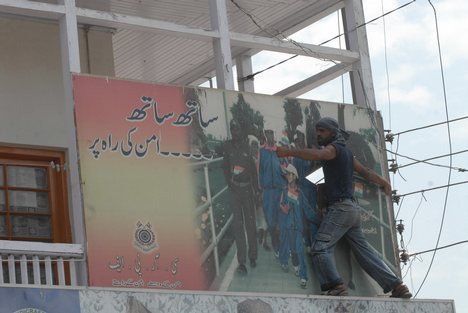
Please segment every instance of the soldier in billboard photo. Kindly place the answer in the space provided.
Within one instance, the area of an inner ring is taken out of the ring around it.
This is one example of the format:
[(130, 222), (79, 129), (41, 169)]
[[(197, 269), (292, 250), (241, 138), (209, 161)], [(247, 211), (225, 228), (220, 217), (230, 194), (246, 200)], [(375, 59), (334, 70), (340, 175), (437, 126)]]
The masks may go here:
[(230, 191), (231, 207), (233, 214), (233, 224), (232, 224), (237, 250), (238, 265), (237, 270), (239, 274), (247, 274), (247, 270), (246, 263), (248, 254), (249, 261), (251, 268), (256, 267), (257, 255), (256, 220), (254, 200), (258, 191), (258, 180), (256, 166), (247, 135), (239, 121), (232, 119), (230, 122), (230, 130), (232, 139), (227, 141), (223, 145), (223, 168), (225, 179)]
[(279, 257), (279, 234), (278, 215), (280, 208), (280, 198), (282, 190), (286, 185), (286, 181), (282, 173), (281, 160), (276, 153), (277, 147), (274, 136), (273, 130), (265, 130), (266, 143), (260, 150), (259, 171), (259, 176), (260, 186), (263, 193), (263, 205), (265, 217), (268, 228), (268, 232), (271, 236), (272, 246), (276, 257)]
[(318, 223), (317, 215), (314, 209), (309, 205), (309, 201), (301, 190), (298, 185), (298, 173), (296, 169), (292, 164), (288, 164), (284, 170), (284, 174), (288, 184), (283, 190), (280, 199), (280, 210), (279, 214), (280, 232), (280, 250), (279, 261), (284, 272), (289, 272), (288, 261), (290, 254), (292, 264), (294, 269), (294, 273), (300, 280), (300, 286), (305, 289), (307, 285), (307, 269), (305, 261), (305, 253), (303, 236), (305, 220), (309, 223)]
[(338, 123), (335, 119), (328, 117), (323, 117), (315, 125), (317, 140), (322, 149), (311, 148), (307, 149), (298, 149), (278, 148), (276, 151), (279, 157), (293, 156), (309, 160), (321, 161), (325, 178), (326, 189), (327, 211), (320, 225), (311, 250), (314, 270), (319, 280), (321, 290), (331, 296), (341, 296), (348, 295), (348, 290), (337, 270), (334, 255), (335, 246), (341, 238), (346, 239), (359, 264), (382, 288), (385, 293), (391, 292), (391, 297), (402, 298), (411, 298), (412, 295), (405, 284), (389, 268), (366, 240), (362, 230), (360, 208), (354, 197), (353, 186), (353, 173), (356, 172), (365, 179), (382, 187), (387, 196), (391, 194), (391, 187), (388, 181), (370, 169), (363, 166), (353, 155), (351, 151), (345, 144), (349, 134), (340, 128)]
[[(267, 242), (267, 225), (263, 209), (262, 197), (262, 193), (260, 191), (255, 198), (255, 206), (256, 218), (257, 234), (258, 244), (263, 246), (265, 250), (270, 251), (271, 249)], [(259, 164), (260, 148), (261, 144), (259, 140), (253, 135), (248, 135), (250, 148), (251, 148), (252, 155), (255, 161), (256, 171), (258, 177)], [(265, 140), (262, 138), (263, 144)]]

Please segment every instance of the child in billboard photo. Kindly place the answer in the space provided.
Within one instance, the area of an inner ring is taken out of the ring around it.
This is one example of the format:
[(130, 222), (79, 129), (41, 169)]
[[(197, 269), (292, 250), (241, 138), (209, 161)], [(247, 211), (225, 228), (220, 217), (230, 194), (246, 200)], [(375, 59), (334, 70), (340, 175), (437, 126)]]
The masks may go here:
[(280, 228), (280, 249), (279, 260), (282, 268), (285, 272), (289, 271), (288, 266), (288, 260), (290, 254), (295, 275), (300, 278), (300, 286), (306, 289), (307, 281), (307, 272), (303, 236), (305, 220), (309, 223), (317, 223), (317, 215), (315, 211), (309, 204), (308, 200), (298, 185), (298, 173), (295, 167), (290, 163), (284, 170), (285, 175), (288, 185), (282, 191), (280, 199), (280, 210), (279, 214)]
[(348, 295), (348, 291), (337, 269), (334, 253), (337, 242), (342, 238), (346, 239), (359, 264), (382, 288), (385, 293), (391, 292), (391, 297), (402, 298), (411, 298), (412, 296), (407, 287), (389, 268), (366, 240), (362, 229), (360, 208), (354, 197), (353, 182), (353, 173), (356, 172), (365, 179), (382, 187), (387, 196), (391, 194), (391, 187), (388, 181), (370, 169), (365, 167), (354, 157), (352, 151), (345, 145), (349, 134), (341, 128), (335, 119), (328, 117), (323, 117), (315, 125), (317, 141), (322, 149), (311, 148), (307, 149), (299, 149), (279, 148), (275, 151), (279, 157), (293, 156), (308, 160), (321, 161), (325, 178), (326, 189), (327, 211), (318, 229), (317, 235), (313, 243), (311, 252), (314, 270), (320, 283), (321, 290), (331, 296), (343, 296)]
[[(299, 188), (302, 192), (307, 200), (311, 208), (315, 211), (317, 210), (317, 189), (316, 185), (307, 179), (307, 175), (311, 173), (315, 166), (315, 161), (307, 160), (296, 157), (292, 158), (292, 163), (296, 169), (298, 173), (298, 181), (297, 183)], [(310, 253), (311, 245), (312, 242), (315, 237), (317, 230), (317, 224), (309, 222), (306, 220), (304, 220), (304, 228), (303, 235), (307, 253)], [(305, 133), (299, 130), (296, 130), (293, 139), (293, 147), (296, 149), (305, 149)]]
[(271, 239), (274, 252), (277, 258), (279, 255), (279, 232), (278, 217), (281, 192), (286, 184), (286, 181), (282, 173), (282, 160), (276, 153), (277, 146), (276, 144), (273, 130), (269, 129), (264, 131), (266, 141), (264, 146), (260, 149), (259, 168), (259, 180), (261, 189), (263, 193), (263, 207), (268, 229)]

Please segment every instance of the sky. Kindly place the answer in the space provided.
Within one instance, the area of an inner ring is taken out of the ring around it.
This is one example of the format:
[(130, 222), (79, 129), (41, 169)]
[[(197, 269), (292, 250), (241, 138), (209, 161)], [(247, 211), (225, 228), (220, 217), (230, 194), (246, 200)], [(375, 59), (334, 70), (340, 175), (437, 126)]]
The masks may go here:
[[(415, 162), (407, 157), (420, 160), (452, 154), (452, 158), (448, 157), (439, 158), (429, 161), (439, 166), (420, 163), (403, 167), (395, 173), (390, 172), (390, 179), (393, 189), (400, 195), (404, 195), (394, 207), (397, 221), (401, 219), (404, 225), (403, 242), (409, 255), (433, 249), (437, 246), (441, 247), (468, 240), (468, 183), (445, 187), (450, 184), (468, 182), (468, 152), (457, 153), (468, 149), (468, 106), (465, 102), (468, 97), (468, 37), (468, 2), (464, 0), (433, 0), (436, 16), (429, 1), (363, 0), (365, 20), (369, 21), (406, 3), (411, 4), (371, 23), (366, 25), (377, 110), (381, 112), (385, 129), (396, 135), (392, 144), (387, 143), (387, 149), (400, 154), (387, 153), (388, 160), (394, 159), (399, 167)], [(454, 299), (457, 312), (468, 312), (468, 243), (462, 243), (438, 251), (419, 254), (410, 258), (401, 268), (404, 281), (418, 299)], [(329, 62), (318, 61), (305, 57), (298, 57), (256, 76), (254, 92), (271, 94), (283, 89), (330, 66)], [(338, 13), (333, 15), (290, 37), (296, 41), (315, 44), (319, 44), (343, 31), (340, 25)], [(348, 74), (299, 97), (303, 98), (348, 103), (352, 103)], [(286, 54), (262, 52), (253, 58), (253, 72), (258, 71), (287, 58)], [(406, 131), (448, 120), (461, 119), (447, 124), (406, 132)], [(335, 47), (344, 46), (344, 41), (335, 40), (326, 45)], [(442, 66), (439, 58), (438, 35), (440, 40)], [(431, 191), (421, 191), (436, 187), (444, 187)], [(282, 84), (277, 83), (280, 76)], [(451, 164), (454, 170), (447, 168)]]

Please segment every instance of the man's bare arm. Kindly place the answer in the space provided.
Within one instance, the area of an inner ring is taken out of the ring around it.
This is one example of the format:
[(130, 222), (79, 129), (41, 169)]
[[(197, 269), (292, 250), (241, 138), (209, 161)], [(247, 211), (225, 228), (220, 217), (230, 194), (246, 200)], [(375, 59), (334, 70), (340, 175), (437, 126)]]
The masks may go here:
[(354, 165), (354, 170), (361, 176), (367, 180), (376, 184), (382, 187), (387, 195), (391, 195), (392, 190), (391, 187), (390, 183), (384, 178), (379, 175), (372, 170), (364, 166), (355, 158), (354, 159), (353, 163)]
[(328, 160), (334, 159), (336, 156), (336, 150), (333, 145), (329, 145), (322, 149), (311, 148), (305, 149), (293, 149), (282, 147), (277, 147), (276, 153), (280, 157), (289, 157), (289, 156), (301, 158), (301, 159), (317, 161)]

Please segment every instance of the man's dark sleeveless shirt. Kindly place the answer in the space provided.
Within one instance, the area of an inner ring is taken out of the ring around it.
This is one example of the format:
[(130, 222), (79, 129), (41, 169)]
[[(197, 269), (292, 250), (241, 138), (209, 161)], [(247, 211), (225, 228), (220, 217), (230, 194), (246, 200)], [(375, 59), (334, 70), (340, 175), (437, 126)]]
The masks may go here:
[(353, 163), (353, 156), (351, 151), (344, 145), (337, 143), (330, 143), (336, 148), (336, 156), (334, 159), (326, 161), (322, 161), (324, 176), (325, 180), (327, 201), (329, 205), (344, 199), (349, 199), (353, 198), (353, 174), (354, 170)]

